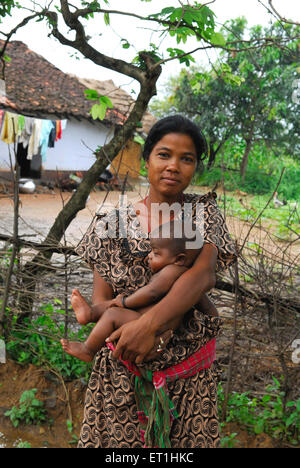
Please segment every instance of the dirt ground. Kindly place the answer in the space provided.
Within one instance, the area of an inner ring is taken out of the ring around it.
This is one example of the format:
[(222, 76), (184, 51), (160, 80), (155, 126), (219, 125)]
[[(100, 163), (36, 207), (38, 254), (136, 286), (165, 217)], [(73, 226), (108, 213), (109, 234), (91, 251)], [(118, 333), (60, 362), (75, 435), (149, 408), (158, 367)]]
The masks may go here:
[[(20, 442), (29, 442), (32, 448), (71, 448), (75, 446), (80, 429), (86, 386), (79, 381), (64, 383), (54, 374), (31, 365), (23, 366), (12, 361), (8, 360), (6, 364), (0, 364), (0, 448), (16, 448)], [(4, 416), (5, 412), (14, 406), (18, 406), (19, 399), (23, 391), (37, 388), (36, 398), (43, 402), (47, 412), (47, 422), (39, 426), (21, 424), (15, 429), (8, 417)], [(72, 434), (67, 430), (67, 420), (71, 420), (72, 414)]]
[[(73, 194), (69, 192), (64, 192), (60, 193), (58, 189), (50, 190), (41, 188), (46, 193), (24, 194), (20, 194), (20, 211), (19, 232), (20, 236), (25, 235), (27, 239), (37, 241), (45, 237), (58, 214)], [(85, 209), (80, 211), (66, 231), (66, 237), (68, 244), (75, 246), (82, 237), (96, 212), (105, 202), (105, 207), (113, 207), (118, 205), (120, 195), (120, 191), (111, 191), (107, 197), (106, 192), (100, 191), (93, 191), (87, 202)], [(264, 247), (269, 252), (273, 252), (277, 254), (288, 244), (279, 242), (275, 239), (271, 237), (269, 232), (254, 227), (247, 239), (248, 242), (255, 242)], [(13, 203), (11, 198), (5, 195), (0, 193), (0, 234), (12, 235), (13, 230)], [(241, 244), (248, 232), (250, 227), (249, 222), (242, 222), (237, 218), (227, 216), (227, 222), (231, 236)], [(144, 197), (147, 193), (147, 185), (137, 185), (135, 191), (127, 191), (126, 196), (129, 202), (134, 202)], [(289, 249), (291, 256), (295, 257), (300, 254), (300, 240), (291, 245)], [(191, 187), (189, 192), (203, 194), (208, 192), (211, 189), (204, 187)]]
[[(23, 366), (12, 361), (8, 361), (5, 365), (0, 363), (0, 448), (17, 448), (20, 443), (29, 443), (31, 448), (76, 448), (81, 424), (86, 386), (79, 381), (63, 384), (56, 376), (32, 365), (28, 366)], [(13, 427), (8, 417), (3, 416), (5, 412), (17, 404), (22, 393), (26, 390), (30, 390), (37, 387), (36, 398), (43, 402), (47, 411), (47, 422), (40, 425), (30, 425), (20, 424), (17, 428)], [(275, 448), (275, 442), (266, 434), (252, 436), (236, 424), (231, 423), (226, 425), (222, 432), (224, 436), (237, 432), (235, 448)], [(68, 432), (67, 422), (72, 414), (72, 432)]]
[[(20, 194), (20, 213), (19, 230), (21, 235), (32, 236), (31, 240), (38, 240), (43, 238), (48, 232), (59, 212), (71, 197), (73, 193), (67, 192), (60, 192), (56, 189), (46, 193), (24, 194)], [(106, 196), (106, 192), (99, 191), (92, 192), (84, 210), (80, 211), (69, 227), (66, 232), (66, 236), (68, 243), (72, 245), (76, 243), (80, 240), (90, 223), (97, 210), (101, 207)], [(0, 233), (10, 235), (13, 229), (13, 203), (11, 198), (2, 195), (0, 202)], [(105, 201), (105, 206), (115, 206), (119, 200), (120, 192), (114, 191), (109, 194)], [(139, 192), (126, 192), (129, 201), (134, 201), (139, 199)], [(146, 190), (142, 188), (142, 194)]]

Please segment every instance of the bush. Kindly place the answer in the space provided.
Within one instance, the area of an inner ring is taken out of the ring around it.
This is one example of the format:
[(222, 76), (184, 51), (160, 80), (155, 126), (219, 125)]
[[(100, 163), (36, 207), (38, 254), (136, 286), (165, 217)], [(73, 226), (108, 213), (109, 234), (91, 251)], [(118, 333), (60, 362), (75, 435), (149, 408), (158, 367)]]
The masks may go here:
[(24, 391), (19, 400), (19, 407), (15, 406), (9, 410), (5, 412), (5, 416), (9, 417), (14, 427), (18, 426), (20, 422), (24, 422), (26, 424), (40, 424), (46, 420), (46, 414), (43, 402), (39, 401), (35, 396), (37, 389), (32, 389), (30, 390)]
[[(224, 180), (225, 185), (228, 190), (234, 190), (239, 189), (249, 193), (258, 195), (271, 194), (274, 190), (279, 179), (282, 169), (285, 168), (285, 172), (280, 185), (278, 189), (279, 197), (289, 200), (300, 200), (300, 165), (295, 160), (288, 156), (276, 156), (262, 144), (258, 144), (254, 146), (250, 154), (245, 180), (242, 182), (239, 172), (240, 165), (245, 145), (241, 142), (234, 142), (230, 141), (225, 147), (223, 153), (218, 155), (213, 167), (209, 170), (206, 170), (203, 175), (195, 177), (195, 184), (213, 186), (216, 182)], [(224, 166), (224, 171), (220, 168)]]
[[(222, 423), (231, 422), (236, 422), (246, 427), (250, 433), (260, 434), (264, 432), (269, 435), (274, 439), (284, 440), (295, 445), (299, 444), (300, 430), (300, 398), (296, 401), (290, 401), (285, 404), (284, 399), (285, 394), (281, 390), (281, 382), (273, 376), (273, 384), (266, 386), (266, 393), (261, 399), (257, 398), (251, 398), (249, 392), (241, 393), (232, 393), (229, 397), (228, 401), (226, 421), (222, 421)], [(218, 394), (220, 415), (222, 410), (222, 404), (224, 401), (224, 394), (222, 386), (220, 384)]]
[[(39, 309), (40, 315), (36, 319), (32, 320), (27, 319), (22, 326), (13, 326), (7, 341), (7, 352), (12, 359), (20, 363), (33, 364), (37, 366), (46, 366), (54, 369), (66, 379), (72, 380), (78, 378), (83, 378), (88, 382), (92, 364), (83, 362), (78, 359), (63, 352), (60, 340), (64, 335), (64, 311), (59, 309), (55, 309), (52, 304), (46, 304)], [(83, 341), (89, 332), (91, 326), (80, 326), (78, 330), (69, 332), (69, 339), (76, 341)], [(57, 317), (62, 316), (60, 320)]]

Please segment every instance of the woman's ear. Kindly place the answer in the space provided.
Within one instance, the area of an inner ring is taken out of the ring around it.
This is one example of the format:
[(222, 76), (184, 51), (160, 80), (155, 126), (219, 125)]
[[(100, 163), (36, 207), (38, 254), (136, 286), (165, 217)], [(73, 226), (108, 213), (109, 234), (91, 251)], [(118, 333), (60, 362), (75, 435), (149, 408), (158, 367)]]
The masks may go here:
[(149, 164), (148, 160), (145, 160), (145, 168), (148, 169), (149, 168)]

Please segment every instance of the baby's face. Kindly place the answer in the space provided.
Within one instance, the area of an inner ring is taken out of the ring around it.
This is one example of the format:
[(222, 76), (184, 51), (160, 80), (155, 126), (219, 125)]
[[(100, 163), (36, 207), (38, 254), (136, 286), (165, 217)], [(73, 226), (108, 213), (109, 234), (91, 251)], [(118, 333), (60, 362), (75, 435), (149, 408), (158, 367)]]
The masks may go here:
[(177, 258), (167, 247), (155, 242), (151, 242), (152, 249), (148, 256), (148, 262), (152, 273), (156, 273), (166, 266), (175, 262)]

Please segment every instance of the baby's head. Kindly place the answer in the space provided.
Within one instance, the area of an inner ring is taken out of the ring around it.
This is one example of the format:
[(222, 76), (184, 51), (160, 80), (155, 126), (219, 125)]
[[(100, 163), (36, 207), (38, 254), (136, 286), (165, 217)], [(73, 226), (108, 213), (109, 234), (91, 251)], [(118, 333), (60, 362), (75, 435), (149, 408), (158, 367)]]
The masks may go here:
[(194, 262), (200, 251), (200, 249), (186, 249), (186, 243), (191, 239), (187, 239), (183, 232), (182, 226), (182, 222), (171, 220), (170, 222), (160, 226), (150, 233), (150, 241), (152, 249), (148, 256), (149, 265), (151, 269), (152, 273), (156, 273), (166, 266), (172, 264), (174, 264), (189, 267)]

